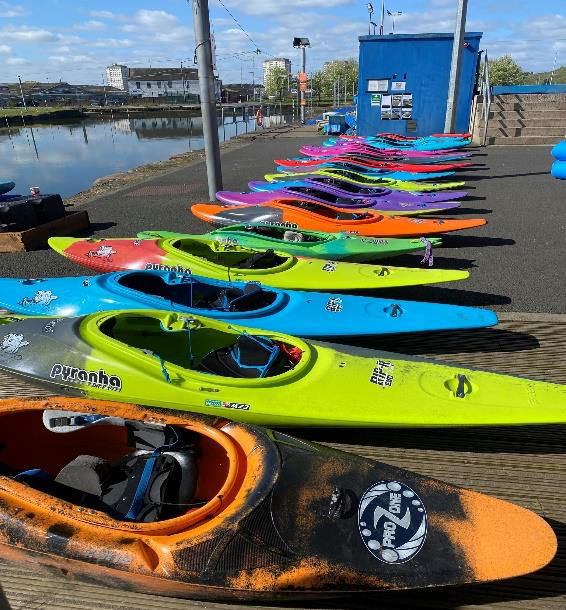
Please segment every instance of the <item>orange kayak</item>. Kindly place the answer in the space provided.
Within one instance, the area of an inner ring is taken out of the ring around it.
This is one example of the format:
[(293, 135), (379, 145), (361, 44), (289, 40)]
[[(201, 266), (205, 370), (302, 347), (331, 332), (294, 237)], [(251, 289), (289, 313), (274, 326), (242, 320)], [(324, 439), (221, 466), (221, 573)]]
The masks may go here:
[[(210, 599), (314, 599), (348, 593), (464, 584), (512, 577), (535, 571), (547, 564), (556, 553), (556, 538), (550, 526), (538, 515), (518, 506), (389, 465), (300, 440), (286, 434), (217, 417), (143, 407), (139, 405), (64, 397), (0, 400), (0, 558), (97, 584), (174, 597)], [(230, 403), (232, 409), (254, 409), (253, 405)], [(203, 402), (217, 402), (212, 394), (203, 395)]]
[(229, 206), (201, 203), (192, 205), (190, 209), (195, 216), (212, 224), (220, 226), (239, 224), (266, 224), (288, 228), (311, 229), (328, 232), (345, 232), (365, 236), (396, 237), (414, 237), (455, 231), (477, 227), (487, 224), (486, 220), (482, 218), (463, 219), (415, 218), (396, 216), (386, 216), (372, 209), (363, 209), (351, 211), (325, 204), (305, 201), (287, 201), (278, 200), (254, 206)]

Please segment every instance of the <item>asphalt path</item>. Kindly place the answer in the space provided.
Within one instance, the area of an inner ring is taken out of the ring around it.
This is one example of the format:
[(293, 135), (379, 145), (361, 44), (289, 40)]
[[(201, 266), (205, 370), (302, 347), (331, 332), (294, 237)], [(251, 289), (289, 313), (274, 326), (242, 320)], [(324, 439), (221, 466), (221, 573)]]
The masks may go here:
[[(435, 268), (468, 269), (472, 275), (468, 280), (445, 284), (380, 291), (375, 295), (390, 297), (489, 307), (501, 311), (566, 313), (565, 267), (566, 263), (566, 182), (553, 179), (549, 173), (551, 163), (550, 146), (507, 146), (475, 149), (474, 162), (476, 167), (458, 172), (457, 178), (465, 180), (471, 196), (462, 201), (462, 207), (444, 216), (484, 217), (489, 221), (487, 226), (445, 236), (444, 246), (435, 249)], [(189, 203), (208, 200), (205, 165), (200, 160), (167, 174), (75, 207), (88, 210), (92, 225), (89, 235), (100, 237), (130, 237), (140, 230), (157, 229), (203, 233), (211, 228), (188, 212)], [(227, 150), (222, 156), (224, 190), (247, 191), (247, 182), (274, 170), (273, 159), (297, 155), (300, 145), (321, 142), (318, 136), (294, 137), (288, 133), (285, 137), (268, 135), (246, 140), (241, 146)], [(0, 275), (11, 277), (42, 277), (93, 274), (89, 270), (81, 268), (47, 248), (41, 251), (0, 254)], [(421, 256), (406, 255), (389, 260), (387, 264), (418, 267)]]

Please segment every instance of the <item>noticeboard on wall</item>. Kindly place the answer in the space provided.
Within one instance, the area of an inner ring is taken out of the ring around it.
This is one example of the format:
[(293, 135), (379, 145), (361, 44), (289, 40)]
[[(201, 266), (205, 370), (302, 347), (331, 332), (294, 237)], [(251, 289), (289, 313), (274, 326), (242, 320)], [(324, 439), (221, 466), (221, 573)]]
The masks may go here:
[(374, 80), (368, 80), (367, 89), (368, 92), (387, 92), (389, 85), (389, 81), (386, 79), (378, 79)]

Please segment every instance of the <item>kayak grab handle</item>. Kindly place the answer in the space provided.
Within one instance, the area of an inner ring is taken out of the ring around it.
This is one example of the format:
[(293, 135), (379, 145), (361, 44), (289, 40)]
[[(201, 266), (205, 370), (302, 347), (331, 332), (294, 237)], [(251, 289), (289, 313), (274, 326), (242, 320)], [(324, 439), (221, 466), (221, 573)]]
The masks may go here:
[(383, 311), (390, 316), (394, 318), (398, 317), (404, 313), (402, 308), (401, 308), (398, 304), (394, 303), (383, 309), (385, 310)]
[(463, 374), (458, 374), (457, 377), (458, 381), (458, 385), (455, 394), (456, 397), (460, 398), (464, 398), (466, 394), (466, 387), (467, 377)]

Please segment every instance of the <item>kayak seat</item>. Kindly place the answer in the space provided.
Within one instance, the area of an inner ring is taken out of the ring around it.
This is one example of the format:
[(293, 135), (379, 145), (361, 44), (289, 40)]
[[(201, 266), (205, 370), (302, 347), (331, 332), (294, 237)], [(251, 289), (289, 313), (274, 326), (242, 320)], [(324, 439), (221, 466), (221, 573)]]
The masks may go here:
[(341, 212), (337, 213), (335, 218), (338, 220), (357, 220), (364, 219), (370, 217), (370, 214), (366, 213), (356, 213)]
[(69, 500), (78, 493), (84, 495), (78, 503), (102, 511), (119, 520), (129, 520), (139, 522), (152, 522), (174, 517), (186, 512), (194, 495), (197, 484), (197, 471), (196, 462), (191, 452), (162, 452), (138, 451), (124, 457), (112, 464), (98, 457), (87, 455), (80, 455), (63, 467), (55, 478), (54, 483), (69, 489), (70, 493), (65, 494)]
[(284, 238), (286, 233), (293, 233), (300, 234), (302, 238), (300, 242), (317, 242), (321, 240), (317, 236), (302, 232), (296, 231), (292, 231), (290, 232), (281, 227), (262, 226), (260, 225), (253, 226), (246, 226), (246, 230), (255, 234), (285, 241), (290, 241)]
[(259, 285), (252, 283), (247, 283), (243, 289), (232, 287), (220, 291), (215, 300), (210, 303), (211, 308), (223, 311), (249, 311), (261, 308), (273, 302), (274, 298), (269, 299), (265, 299), (265, 294), (274, 297), (275, 293), (263, 291)]
[(283, 236), (283, 240), (288, 242), (292, 242), (299, 243), (303, 241), (303, 235), (299, 232), (293, 231), (289, 231), (289, 230), (284, 232)]
[(247, 257), (233, 265), (233, 267), (241, 269), (265, 269), (275, 267), (280, 265), (288, 259), (275, 254), (273, 249), (269, 249), (262, 252), (257, 252)]
[(236, 342), (232, 345), (211, 351), (202, 358), (197, 368), (199, 371), (228, 377), (249, 378), (260, 378), (278, 375), (293, 367), (291, 360), (278, 345), (266, 337), (243, 334), (239, 336)]

